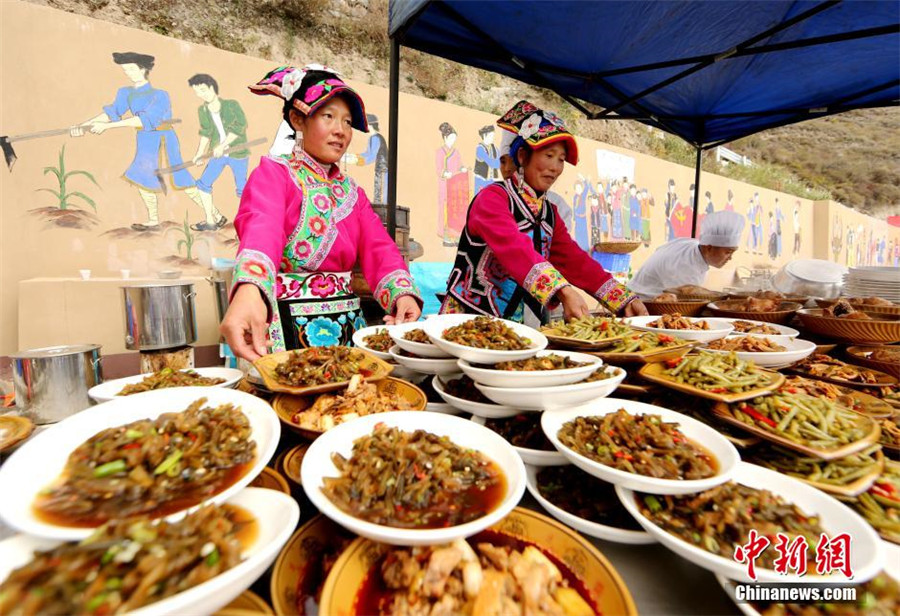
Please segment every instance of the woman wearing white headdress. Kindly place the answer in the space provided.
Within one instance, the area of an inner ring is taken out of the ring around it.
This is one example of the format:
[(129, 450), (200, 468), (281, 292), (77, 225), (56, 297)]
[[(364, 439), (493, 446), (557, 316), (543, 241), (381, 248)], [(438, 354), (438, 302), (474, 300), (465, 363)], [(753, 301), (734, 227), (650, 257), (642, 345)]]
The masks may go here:
[(744, 225), (744, 218), (735, 212), (721, 211), (706, 215), (699, 239), (687, 238), (678, 239), (668, 242), (655, 251), (637, 273), (627, 287), (642, 299), (651, 299), (662, 293), (664, 289), (688, 285), (702, 285), (710, 266), (721, 269), (730, 261), (739, 244)]

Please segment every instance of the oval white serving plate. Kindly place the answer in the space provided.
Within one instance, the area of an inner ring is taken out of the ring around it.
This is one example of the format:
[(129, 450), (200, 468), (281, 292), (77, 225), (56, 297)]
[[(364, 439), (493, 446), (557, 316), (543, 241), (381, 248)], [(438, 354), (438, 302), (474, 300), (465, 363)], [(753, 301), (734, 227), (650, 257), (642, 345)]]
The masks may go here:
[[(299, 506), (291, 497), (274, 490), (259, 488), (246, 488), (230, 497), (227, 502), (247, 510), (256, 518), (258, 525), (258, 534), (252, 544), (246, 547), (242, 555), (243, 559), (238, 565), (203, 583), (129, 613), (135, 616), (159, 616), (179, 614), (211, 614), (228, 604), (245, 590), (268, 569), (292, 534), (299, 520)], [(5, 580), (13, 569), (27, 564), (31, 559), (34, 551), (51, 549), (61, 543), (57, 540), (44, 539), (21, 534), (0, 542), (0, 580)]]
[[(853, 538), (850, 556), (854, 583), (861, 583), (869, 580), (884, 568), (885, 554), (882, 542), (870, 525), (860, 516), (832, 497), (794, 478), (751, 464), (743, 462), (737, 466), (732, 478), (737, 483), (761, 490), (767, 490), (794, 504), (806, 514), (819, 517), (820, 525), (830, 537), (846, 532)], [(747, 573), (747, 566), (732, 559), (722, 557), (695, 546), (669, 533), (644, 516), (637, 505), (635, 492), (622, 486), (617, 486), (616, 491), (623, 504), (647, 532), (653, 534), (664, 546), (697, 565), (714, 573), (746, 583), (753, 583)], [(832, 576), (817, 576), (813, 562), (812, 571), (801, 578), (794, 575), (781, 575), (770, 569), (756, 566), (757, 582), (783, 583), (792, 582), (815, 583), (846, 583), (847, 579), (840, 575)]]
[[(223, 502), (248, 485), (262, 470), (275, 452), (281, 434), (281, 424), (275, 411), (264, 400), (237, 390), (215, 387), (184, 387), (159, 390), (123, 397), (86, 409), (52, 426), (20, 447), (0, 468), (0, 515), (10, 526), (32, 535), (65, 540), (80, 540), (90, 535), (93, 529), (60, 526), (44, 522), (33, 513), (32, 505), (39, 492), (58, 479), (71, 452), (88, 439), (104, 429), (127, 424), (142, 419), (154, 419), (163, 413), (183, 411), (196, 400), (206, 397), (208, 406), (231, 404), (240, 408), (250, 422), (252, 439), (256, 442), (256, 457), (249, 471), (230, 487), (210, 498), (206, 502)], [(166, 517), (173, 520), (183, 517), (186, 509)]]
[(536, 330), (519, 323), (503, 320), (503, 323), (513, 330), (518, 335), (531, 341), (527, 349), (519, 350), (500, 350), (484, 349), (458, 344), (444, 339), (443, 334), (449, 328), (477, 318), (477, 315), (459, 314), (442, 315), (426, 320), (423, 328), (435, 344), (445, 352), (458, 358), (475, 363), (493, 364), (503, 361), (512, 361), (532, 357), (539, 351), (543, 350), (549, 344), (546, 336)]
[[(673, 495), (699, 492), (727, 482), (740, 461), (740, 457), (735, 447), (715, 429), (693, 418), (662, 407), (629, 400), (604, 398), (575, 408), (543, 414), (541, 421), (544, 432), (557, 449), (574, 464), (586, 472), (604, 481), (651, 494)], [(715, 458), (718, 466), (717, 474), (709, 478), (690, 480), (661, 479), (620, 470), (595, 461), (578, 453), (561, 443), (557, 433), (564, 424), (578, 417), (603, 416), (614, 413), (623, 407), (630, 415), (657, 415), (667, 422), (677, 422), (679, 430), (694, 443), (702, 446)]]
[[(301, 468), (302, 485), (307, 496), (320, 512), (347, 529), (371, 540), (394, 545), (424, 545), (445, 543), (475, 534), (504, 518), (519, 502), (525, 489), (525, 468), (519, 456), (509, 443), (493, 431), (456, 416), (423, 411), (419, 412), (398, 411), (365, 416), (337, 426), (322, 435), (311, 444), (304, 457)], [(444, 528), (422, 529), (399, 528), (372, 523), (346, 513), (336, 506), (322, 491), (323, 478), (341, 475), (331, 459), (334, 452), (350, 459), (354, 441), (370, 434), (378, 422), (407, 431), (421, 429), (440, 436), (446, 436), (458, 446), (476, 450), (496, 463), (506, 475), (506, 492), (500, 504), (484, 515), (472, 521)]]
[[(138, 375), (107, 381), (93, 387), (88, 391), (88, 395), (98, 403), (106, 402), (121, 397), (132, 397), (130, 396), (118, 396), (119, 392), (127, 385), (138, 383), (154, 373), (146, 373)], [(240, 370), (222, 367), (193, 368), (201, 376), (211, 378), (223, 378), (225, 382), (209, 387), (234, 388), (244, 375)]]

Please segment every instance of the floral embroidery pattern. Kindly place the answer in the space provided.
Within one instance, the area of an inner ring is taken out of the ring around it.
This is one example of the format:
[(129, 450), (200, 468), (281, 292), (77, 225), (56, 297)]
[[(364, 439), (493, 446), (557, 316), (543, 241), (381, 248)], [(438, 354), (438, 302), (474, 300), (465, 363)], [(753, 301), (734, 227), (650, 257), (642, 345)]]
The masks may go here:
[(317, 270), (327, 256), (338, 234), (337, 224), (352, 212), (358, 200), (357, 186), (352, 179), (340, 173), (331, 178), (323, 167), (302, 150), (292, 155), (272, 157), (274, 161), (287, 167), (291, 176), (303, 196), (297, 225), (286, 243), (284, 257), (291, 262), (293, 271), (305, 270), (312, 271)]
[(360, 300), (350, 290), (351, 272), (316, 272), (301, 274), (280, 273), (276, 276), (278, 291), (279, 309), (274, 311), (273, 320), (269, 329), (269, 336), (275, 351), (284, 350), (289, 344), (292, 348), (299, 344), (300, 348), (322, 344), (349, 344), (360, 313)]
[(334, 281), (328, 277), (317, 277), (316, 279), (311, 281), (309, 285), (310, 290), (313, 295), (324, 298), (334, 294), (336, 287)]
[(316, 216), (311, 218), (309, 222), (310, 230), (313, 236), (318, 237), (322, 236), (325, 232), (327, 228), (327, 224), (323, 218), (319, 216)]
[(569, 284), (557, 269), (548, 262), (544, 261), (536, 264), (532, 267), (525, 279), (523, 287), (536, 299), (545, 306), (556, 292)]
[(338, 273), (328, 272), (295, 274), (281, 273), (277, 275), (278, 299), (298, 299), (314, 297), (318, 298), (351, 294), (351, 274), (347, 272)]
[(628, 289), (617, 282), (614, 278), (609, 278), (593, 295), (610, 310), (615, 313), (621, 312), (627, 304), (634, 300), (637, 296), (631, 293)]
[(274, 312), (275, 302), (275, 266), (264, 252), (244, 248), (237, 256), (234, 271), (234, 281), (233, 288), (242, 283), (249, 283), (258, 287), (263, 293), (270, 307)]
[(393, 312), (395, 304), (398, 298), (404, 295), (411, 295), (416, 297), (420, 297), (420, 293), (411, 276), (406, 270), (396, 270), (383, 277), (374, 290), (373, 295), (385, 311), (389, 314)]
[(328, 318), (322, 317), (317, 317), (310, 322), (305, 327), (305, 333), (310, 346), (326, 346), (335, 345), (339, 343), (342, 331), (341, 325)]

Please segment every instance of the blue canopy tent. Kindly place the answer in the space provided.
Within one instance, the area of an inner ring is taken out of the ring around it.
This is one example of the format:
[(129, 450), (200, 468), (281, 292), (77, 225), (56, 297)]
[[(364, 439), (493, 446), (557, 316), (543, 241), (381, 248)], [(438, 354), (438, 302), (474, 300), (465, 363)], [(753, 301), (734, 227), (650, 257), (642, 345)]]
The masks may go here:
[[(392, 40), (388, 212), (391, 232), (396, 201), (396, 176), (400, 45), (551, 89), (591, 119), (637, 120), (681, 137), (697, 149), (695, 194), (699, 194), (700, 167), (703, 150), (770, 128), (851, 110), (900, 104), (900, 4), (894, 0), (878, 1), (804, 0), (702, 1), (620, 1), (524, 0), (477, 2), (466, 0), (390, 0), (388, 29)], [(696, 233), (696, 206), (692, 228)]]

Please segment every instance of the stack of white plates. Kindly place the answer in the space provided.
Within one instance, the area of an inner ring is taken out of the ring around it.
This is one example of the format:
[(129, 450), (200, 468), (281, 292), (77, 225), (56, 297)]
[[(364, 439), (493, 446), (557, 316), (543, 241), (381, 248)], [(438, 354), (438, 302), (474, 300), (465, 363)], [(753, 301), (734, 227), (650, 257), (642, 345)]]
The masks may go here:
[(844, 276), (844, 284), (843, 295), (850, 297), (879, 297), (900, 304), (900, 267), (871, 267), (858, 267), (850, 268), (849, 272)]

